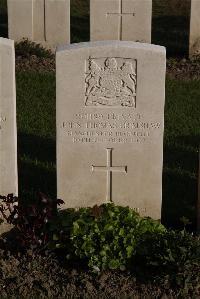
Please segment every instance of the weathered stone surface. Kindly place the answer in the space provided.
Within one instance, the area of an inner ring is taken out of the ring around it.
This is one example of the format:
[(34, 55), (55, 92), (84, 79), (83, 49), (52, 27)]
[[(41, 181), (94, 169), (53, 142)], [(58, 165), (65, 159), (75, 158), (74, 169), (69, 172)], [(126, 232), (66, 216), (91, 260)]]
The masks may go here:
[[(46, 3), (46, 39), (49, 44), (59, 45), (60, 44), (70, 43), (70, 0), (58, 0), (60, 1), (52, 0), (48, 0)], [(58, 4), (59, 1), (59, 6)]]
[[(32, 0), (32, 21), (32, 35), (31, 40), (36, 41), (42, 41), (42, 42), (46, 41), (46, 25), (44, 15), (45, 17), (44, 4), (44, 0)], [(23, 11), (22, 7), (21, 8)], [(54, 24), (53, 20), (52, 21)], [(22, 38), (24, 37), (23, 35)], [(29, 1), (31, 0), (27, 0)], [(19, 25), (20, 27), (20, 24)]]
[(57, 181), (58, 197), (65, 201), (65, 207), (85, 207), (112, 201), (116, 204), (124, 206), (128, 205), (144, 215), (148, 215), (156, 219), (161, 218), (162, 178), (163, 138), (165, 87), (165, 72), (166, 56), (164, 47), (138, 43), (118, 41), (88, 43), (77, 44), (66, 47), (60, 47), (57, 53)]
[(15, 41), (19, 41), (24, 38), (27, 38), (33, 41), (38, 42), (50, 47), (55, 47), (66, 43), (70, 43), (70, 0), (27, 0), (8, 0), (8, 13), (9, 33), (9, 37)]
[[(10, 40), (6, 39), (0, 38), (0, 194), (4, 196), (10, 193), (17, 195), (18, 191), (17, 161), (17, 143), (16, 120), (16, 101), (15, 78), (15, 63), (14, 42)], [(0, 224), (0, 232), (5, 231), (8, 227)]]
[(27, 38), (31, 40), (33, 39), (33, 0), (9, 0), (7, 1), (8, 9), (8, 30), (9, 38), (14, 40), (17, 41), (21, 40), (23, 38)]
[(152, 0), (90, 0), (90, 23), (91, 41), (106, 40), (114, 40), (137, 41), (142, 42), (151, 43), (151, 34), (152, 12)]
[(200, 55), (200, 1), (198, 0), (191, 0), (191, 11), (190, 30), (190, 38), (189, 53), (190, 57), (197, 55)]

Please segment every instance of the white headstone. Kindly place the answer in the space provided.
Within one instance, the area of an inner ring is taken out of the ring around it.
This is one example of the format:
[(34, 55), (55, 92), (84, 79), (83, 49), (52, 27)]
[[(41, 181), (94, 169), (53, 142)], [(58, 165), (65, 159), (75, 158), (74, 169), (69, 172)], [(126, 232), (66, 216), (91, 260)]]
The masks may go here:
[(151, 34), (152, 12), (152, 0), (90, 0), (90, 25), (91, 41), (106, 40), (113, 40), (136, 41), (148, 43), (151, 43)]
[(109, 41), (78, 44), (60, 48), (57, 53), (57, 183), (58, 197), (65, 201), (65, 207), (85, 207), (112, 201), (118, 205), (132, 207), (142, 215), (148, 215), (158, 220), (161, 216), (162, 177), (165, 86), (165, 76), (166, 54), (163, 47), (153, 45), (119, 41)]
[(47, 46), (54, 47), (63, 44), (70, 43), (70, 0), (8, 0), (8, 16), (9, 38), (19, 41), (23, 39), (23, 38), (27, 38), (33, 41), (42, 43)]
[[(17, 142), (16, 119), (16, 100), (15, 77), (15, 61), (14, 42), (10, 40), (6, 39), (0, 38), (0, 195), (5, 196), (11, 193), (17, 196), (18, 190), (17, 161)], [(2, 225), (0, 225), (0, 232), (6, 228)]]
[(189, 53), (190, 57), (197, 55), (200, 55), (200, 1), (198, 0), (191, 0), (191, 11), (190, 30), (190, 36)]

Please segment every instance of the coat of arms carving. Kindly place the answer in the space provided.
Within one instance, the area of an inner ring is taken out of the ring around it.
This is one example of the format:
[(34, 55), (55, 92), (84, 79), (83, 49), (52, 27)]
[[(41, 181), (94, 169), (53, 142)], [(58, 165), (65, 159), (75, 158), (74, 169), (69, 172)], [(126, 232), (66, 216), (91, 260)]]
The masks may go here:
[(85, 94), (86, 98), (85, 103), (86, 106), (102, 106), (110, 107), (108, 106), (127, 107), (136, 107), (136, 87), (137, 83), (136, 66), (136, 60), (127, 58), (90, 58), (88, 62), (85, 81), (86, 87)]

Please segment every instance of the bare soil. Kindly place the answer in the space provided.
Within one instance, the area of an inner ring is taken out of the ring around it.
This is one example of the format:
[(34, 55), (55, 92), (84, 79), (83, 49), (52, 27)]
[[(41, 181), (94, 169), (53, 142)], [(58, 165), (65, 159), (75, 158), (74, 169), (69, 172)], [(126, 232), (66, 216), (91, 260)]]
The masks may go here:
[(197, 57), (191, 60), (187, 59), (176, 59), (172, 58), (167, 60), (167, 74), (170, 78), (184, 80), (199, 80), (200, 78), (200, 57)]
[(34, 298), (100, 298), (102, 299), (107, 298), (111, 299), (118, 298), (127, 298), (148, 299), (152, 298), (169, 299), (178, 298), (178, 294), (181, 290), (173, 290), (167, 283), (164, 285), (157, 283), (144, 282), (137, 280), (133, 274), (125, 272), (108, 271), (100, 274), (101, 275), (94, 274), (81, 267), (71, 268), (63, 263), (59, 262), (58, 259), (52, 256), (36, 255), (30, 252), (25, 255), (21, 254), (13, 255), (5, 251), (0, 249), (0, 298), (19, 298), (23, 299)]
[[(192, 60), (184, 58), (180, 59), (181, 58), (169, 58), (167, 61), (167, 75), (169, 78), (183, 80), (199, 80), (200, 78), (200, 57), (198, 57)], [(18, 72), (21, 71), (26, 71), (47, 72), (55, 72), (55, 57), (53, 54), (52, 58), (38, 57), (36, 55), (32, 55), (28, 57), (18, 56), (16, 56), (16, 69)]]
[(32, 55), (28, 57), (18, 56), (16, 56), (16, 71), (34, 71), (42, 73), (45, 72), (55, 72), (55, 57), (50, 58), (42, 57), (37, 57), (36, 55)]

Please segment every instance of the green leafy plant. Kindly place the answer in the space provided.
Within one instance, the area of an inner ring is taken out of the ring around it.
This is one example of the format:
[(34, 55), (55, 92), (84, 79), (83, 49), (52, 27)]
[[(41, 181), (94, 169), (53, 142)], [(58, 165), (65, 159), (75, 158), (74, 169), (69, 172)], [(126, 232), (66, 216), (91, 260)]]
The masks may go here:
[(171, 230), (167, 231), (167, 230), (162, 234), (158, 232), (157, 234), (151, 233), (147, 233), (141, 236), (140, 242), (136, 250), (137, 254), (136, 253), (135, 259), (140, 265), (144, 264), (148, 267), (159, 267), (162, 271), (168, 272), (166, 271), (176, 272), (177, 269), (180, 269), (188, 263), (191, 264), (193, 260), (195, 262), (200, 263), (200, 239), (188, 233), (184, 230), (179, 232)]
[[(73, 220), (71, 231), (67, 230), (71, 241), (71, 251), (70, 258), (74, 255), (88, 264), (89, 268), (96, 272), (106, 269), (119, 269), (124, 270), (128, 267), (130, 258), (135, 255), (135, 251), (138, 243), (142, 235), (148, 232), (153, 233), (164, 232), (165, 228), (160, 223), (149, 218), (142, 218), (133, 210), (127, 207), (120, 207), (113, 204), (105, 204), (100, 206), (95, 206), (92, 208), (83, 208), (79, 210)], [(57, 247), (59, 246), (59, 237), (56, 239), (58, 240)], [(65, 226), (69, 228), (69, 222)]]
[(197, 287), (197, 292), (200, 285), (200, 238), (189, 233), (184, 230), (179, 232), (171, 230), (167, 230), (163, 233), (147, 233), (143, 235), (136, 249), (136, 254), (132, 261), (132, 267), (134, 270), (136, 266), (139, 271), (142, 269), (147, 273), (142, 275), (146, 277), (152, 276), (157, 277), (157, 280), (168, 282), (171, 286), (180, 288), (181, 294), (188, 295), (190, 291), (194, 291), (193, 288)]
[(0, 215), (7, 223), (11, 224), (17, 228), (19, 234), (18, 235), (19, 243), (25, 248), (37, 249), (46, 246), (50, 241), (52, 237), (50, 227), (51, 223), (56, 220), (56, 210), (57, 206), (63, 204), (63, 201), (58, 199), (55, 201), (40, 192), (36, 201), (27, 203), (26, 205), (21, 203), (18, 197), (14, 196), (13, 194), (9, 194), (6, 196), (0, 196)]

